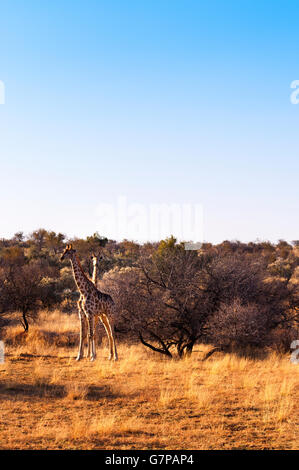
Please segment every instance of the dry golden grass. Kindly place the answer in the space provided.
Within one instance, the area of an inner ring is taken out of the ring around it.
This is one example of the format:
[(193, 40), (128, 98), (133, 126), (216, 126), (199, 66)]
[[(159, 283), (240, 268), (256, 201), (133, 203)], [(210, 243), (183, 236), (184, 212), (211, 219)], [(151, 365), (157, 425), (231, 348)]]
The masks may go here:
[(120, 361), (112, 364), (107, 360), (108, 352), (106, 346), (98, 347), (98, 358), (93, 364), (84, 359), (78, 363), (75, 359), (77, 348), (73, 343), (78, 331), (78, 320), (76, 315), (68, 315), (57, 312), (50, 314), (44, 312), (38, 324), (31, 326), (28, 335), (22, 334), (20, 325), (9, 327), (6, 332), (6, 362), (0, 365), (0, 449), (8, 449), (198, 449), (297, 449), (299, 440), (299, 394), (298, 389), (299, 365), (290, 363), (289, 357), (272, 354), (264, 359), (249, 359), (231, 354), (216, 354), (205, 362), (200, 361), (207, 346), (197, 346), (193, 355), (181, 361), (165, 359), (141, 346), (118, 345)]

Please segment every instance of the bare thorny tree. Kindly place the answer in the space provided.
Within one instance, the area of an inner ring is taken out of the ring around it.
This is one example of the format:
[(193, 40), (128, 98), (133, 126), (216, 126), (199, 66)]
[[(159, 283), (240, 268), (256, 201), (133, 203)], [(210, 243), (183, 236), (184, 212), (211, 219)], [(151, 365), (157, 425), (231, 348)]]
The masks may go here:
[(180, 358), (191, 353), (196, 341), (208, 342), (214, 346), (207, 356), (218, 350), (227, 350), (233, 346), (243, 348), (250, 346), (262, 347), (269, 343), (272, 331), (278, 328), (289, 327), (298, 321), (298, 288), (284, 279), (270, 278), (267, 266), (267, 260), (257, 256), (248, 256), (243, 253), (200, 253), (184, 250), (183, 246), (169, 241), (151, 253), (141, 254), (137, 267), (120, 271), (110, 286), (114, 291), (119, 313), (118, 324), (125, 332), (129, 331), (147, 347), (168, 357), (172, 357), (174, 348)]
[(1, 267), (0, 272), (0, 289), (1, 293), (0, 304), (0, 308), (2, 312), (8, 312), (19, 311), (21, 314), (21, 322), (25, 332), (29, 330), (29, 318), (35, 319), (38, 311), (42, 307), (47, 307), (51, 302), (55, 296), (55, 290), (50, 278), (55, 275), (52, 269), (41, 261), (22, 264), (16, 264), (9, 263)]

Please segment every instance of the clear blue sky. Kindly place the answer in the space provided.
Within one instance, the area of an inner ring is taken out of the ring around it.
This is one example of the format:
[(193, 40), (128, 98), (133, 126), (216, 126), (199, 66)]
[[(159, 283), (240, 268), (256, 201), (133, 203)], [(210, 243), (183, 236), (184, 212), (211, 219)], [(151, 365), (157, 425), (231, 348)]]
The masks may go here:
[(0, 79), (5, 83), (6, 103), (0, 106), (0, 144), (1, 174), (0, 237), (10, 237), (19, 229), (27, 233), (39, 227), (62, 231), (69, 235), (85, 236), (102, 229), (95, 212), (101, 202), (112, 202), (122, 195), (132, 202), (146, 205), (155, 203), (202, 204), (204, 212), (204, 239), (217, 243), (225, 239), (256, 240), (299, 239), (299, 106), (290, 103), (291, 82), (299, 79), (299, 1), (251, 0), (220, 1), (158, 0), (145, 1), (85, 0), (3, 0), (0, 5)]

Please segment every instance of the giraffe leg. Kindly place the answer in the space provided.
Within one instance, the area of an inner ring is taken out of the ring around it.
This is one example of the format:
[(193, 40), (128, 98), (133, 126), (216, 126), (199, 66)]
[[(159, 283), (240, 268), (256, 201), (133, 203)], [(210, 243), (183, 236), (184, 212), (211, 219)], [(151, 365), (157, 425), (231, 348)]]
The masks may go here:
[(91, 344), (89, 335), (88, 320), (87, 316), (85, 316), (86, 326), (87, 335), (86, 333), (87, 339), (87, 351), (86, 358), (90, 358), (91, 356)]
[(100, 318), (103, 325), (105, 329), (107, 335), (109, 347), (109, 359), (110, 361), (112, 357), (111, 352), (111, 340), (109, 330), (107, 325), (106, 324), (105, 320), (101, 314)]
[(110, 361), (113, 357), (114, 362), (118, 360), (118, 358), (113, 328), (113, 322), (111, 318), (109, 321), (108, 315), (104, 314), (100, 316), (103, 323), (107, 333), (109, 341), (109, 348), (110, 350), (109, 359)]
[(78, 354), (76, 360), (78, 361), (83, 357), (84, 341), (86, 336), (86, 332), (85, 315), (82, 306), (82, 299), (80, 298), (78, 302), (78, 309), (80, 324), (80, 337)]
[(94, 361), (95, 357), (96, 357), (95, 350), (94, 330), (94, 315), (92, 314), (87, 314), (88, 330), (88, 339), (90, 351), (90, 361)]
[[(93, 315), (93, 322), (94, 320), (93, 327), (93, 333), (94, 331), (93, 338), (93, 346), (92, 343), (88, 338), (88, 348), (87, 357), (90, 357), (92, 361), (93, 360), (92, 357), (91, 352), (93, 349), (93, 358), (95, 359), (97, 354), (96, 353), (96, 344), (95, 340), (96, 330), (96, 319)], [(89, 334), (88, 337), (89, 339)], [(88, 323), (88, 320), (87, 321)]]

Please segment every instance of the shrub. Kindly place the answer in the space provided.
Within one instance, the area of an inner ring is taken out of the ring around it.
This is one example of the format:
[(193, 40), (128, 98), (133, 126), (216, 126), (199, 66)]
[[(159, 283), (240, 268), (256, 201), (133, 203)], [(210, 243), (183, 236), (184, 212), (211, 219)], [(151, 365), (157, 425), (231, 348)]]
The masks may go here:
[(213, 343), (220, 348), (238, 348), (244, 349), (248, 347), (263, 347), (270, 344), (271, 320), (271, 313), (266, 307), (253, 303), (245, 305), (241, 303), (240, 299), (235, 299), (231, 304), (221, 304), (217, 312), (212, 317), (208, 325), (209, 335)]

